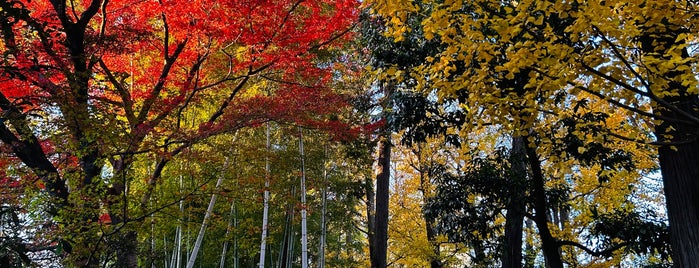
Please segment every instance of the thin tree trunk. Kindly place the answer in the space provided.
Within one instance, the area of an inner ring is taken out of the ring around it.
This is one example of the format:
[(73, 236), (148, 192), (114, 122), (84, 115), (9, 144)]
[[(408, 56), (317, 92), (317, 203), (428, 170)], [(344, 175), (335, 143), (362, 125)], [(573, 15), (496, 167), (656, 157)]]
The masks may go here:
[(269, 194), (270, 180), (270, 166), (269, 155), (271, 147), (270, 136), (270, 129), (271, 127), (269, 121), (266, 124), (266, 147), (265, 168), (265, 180), (263, 206), (262, 232), (261, 236), (260, 251), (259, 268), (264, 268), (265, 264), (266, 242), (268, 230), (268, 215), (270, 192)]
[(306, 184), (305, 155), (303, 139), (303, 132), (301, 127), (298, 127), (299, 135), (299, 149), (301, 161), (301, 222), (301, 246), (302, 250), (301, 265), (302, 268), (308, 268), (308, 254), (307, 221), (306, 196)]
[(437, 233), (435, 229), (435, 222), (434, 218), (429, 219), (425, 218), (425, 224), (427, 240), (431, 244), (432, 250), (433, 255), (430, 260), (430, 268), (440, 268), (444, 266), (441, 259), (441, 255), (440, 244), (436, 241), (437, 237)]
[(223, 165), (223, 169), (218, 179), (206, 211), (204, 217), (203, 221), (196, 239), (195, 244), (190, 255), (186, 268), (193, 268), (196, 261), (197, 257), (206, 229), (208, 225), (208, 221), (213, 211), (217, 196), (218, 190), (223, 182), (225, 171), (228, 165), (228, 161), (227, 158)]
[[(178, 223), (176, 229), (174, 250), (171, 261), (171, 266), (169, 267), (176, 268), (181, 268), (181, 248), (182, 242), (181, 244), (182, 238), (182, 223), (184, 215), (184, 199), (179, 199), (179, 206), (180, 218), (178, 219)], [(182, 175), (179, 176), (180, 196), (182, 195), (183, 183)]]
[(533, 235), (534, 231), (532, 220), (530, 218), (526, 218), (525, 221), (526, 222), (527, 236), (525, 247), (524, 268), (533, 268), (535, 264), (536, 257), (536, 253), (534, 247)]
[(318, 268), (325, 268), (325, 244), (327, 227), (326, 226), (326, 211), (328, 179), (327, 162), (326, 164), (327, 154), (327, 146), (324, 146), (323, 177), (323, 181), (321, 193), (321, 226), (321, 230), (318, 255), (319, 257), (318, 264)]
[(522, 136), (513, 136), (512, 141), (512, 147), (510, 155), (511, 173), (509, 178), (510, 182), (509, 192), (506, 207), (507, 212), (506, 216), (503, 251), (501, 262), (503, 268), (520, 268), (522, 265), (522, 242), (523, 228), (526, 206), (525, 198), (526, 176), (526, 152), (525, 150), (526, 142)]
[[(279, 255), (279, 268), (287, 268), (292, 267), (291, 263), (293, 252), (294, 231), (293, 229), (294, 213), (294, 209), (293, 204), (288, 204), (286, 211), (286, 220), (284, 230), (284, 234), (281, 249)], [(295, 197), (295, 187), (292, 187), (291, 193), (292, 199)]]
[[(151, 232), (150, 239), (150, 254), (149, 258), (150, 266), (151, 268), (155, 268), (155, 255), (156, 257), (155, 250), (156, 246), (155, 235), (155, 227), (156, 223), (155, 218), (153, 213), (150, 217)], [(153, 201), (151, 198), (150, 202), (151, 210), (153, 209)]]
[(230, 210), (229, 219), (227, 224), (226, 231), (224, 237), (224, 244), (222, 250), (220, 262), (219, 268), (226, 268), (226, 258), (229, 242), (229, 238), (230, 232), (232, 228), (234, 219), (236, 216), (236, 211), (235, 200), (232, 200)]
[[(443, 267), (441, 256), (440, 244), (437, 240), (437, 232), (435, 226), (435, 218), (428, 218), (425, 213), (421, 213), (425, 222), (425, 227), (427, 240), (432, 249), (432, 255), (430, 258), (430, 268), (439, 268)], [(413, 167), (418, 171), (420, 184), (419, 191), (421, 192), (423, 204), (426, 204), (432, 195), (429, 179), (425, 174), (425, 167), (422, 156), (423, 152), (421, 143), (418, 143), (418, 147), (412, 151), (417, 156), (417, 165)]]
[[(370, 257), (370, 261), (374, 262), (376, 254), (375, 223), (375, 193), (373, 185), (373, 181), (370, 176), (366, 176), (364, 184), (366, 197), (367, 199), (366, 203), (367, 227), (367, 236), (369, 244)], [(348, 255), (351, 256), (351, 254)]]
[(557, 240), (552, 235), (548, 226), (549, 222), (547, 218), (548, 205), (547, 203), (545, 189), (545, 182), (541, 168), (541, 163), (536, 152), (536, 148), (531, 146), (525, 146), (532, 177), (532, 193), (534, 197), (534, 209), (535, 213), (534, 217), (534, 221), (537, 227), (542, 244), (542, 248), (547, 268), (563, 268), (562, 260), (558, 248), (559, 248)]

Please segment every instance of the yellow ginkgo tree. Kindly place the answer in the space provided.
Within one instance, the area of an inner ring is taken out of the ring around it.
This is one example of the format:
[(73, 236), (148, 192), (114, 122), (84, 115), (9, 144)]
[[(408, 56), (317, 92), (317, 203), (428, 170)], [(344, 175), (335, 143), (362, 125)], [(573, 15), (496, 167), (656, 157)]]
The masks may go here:
[[(607, 127), (599, 130), (619, 141), (652, 144), (657, 151), (667, 205), (673, 255), (672, 260), (677, 267), (689, 267), (699, 262), (699, 164), (699, 91), (696, 77), (696, 54), (693, 50), (697, 25), (697, 5), (690, 1), (649, 0), (616, 2), (608, 1), (498, 1), (490, 0), (468, 1), (450, 0), (439, 2), (369, 0), (369, 6), (374, 12), (386, 17), (388, 28), (386, 34), (401, 42), (412, 31), (420, 30), (428, 40), (439, 40), (441, 53), (425, 58), (427, 63), (415, 68), (413, 77), (419, 88), (430, 91), (436, 89), (438, 99), (458, 98), (462, 108), (469, 111), (466, 121), (475, 125), (500, 125), (520, 136), (527, 136), (531, 159), (546, 156), (561, 157), (547, 152), (546, 143), (555, 143), (537, 133), (543, 123), (542, 118), (571, 114), (579, 102), (596, 101), (607, 110), (616, 109), (622, 119), (606, 119)], [(586, 144), (602, 136), (578, 131), (576, 135)], [(414, 15), (423, 17), (419, 26), (409, 23), (408, 18)], [(503, 82), (512, 82), (519, 87), (503, 86)], [(585, 153), (586, 147), (579, 147), (580, 154)], [(654, 156), (653, 149), (647, 155)]]

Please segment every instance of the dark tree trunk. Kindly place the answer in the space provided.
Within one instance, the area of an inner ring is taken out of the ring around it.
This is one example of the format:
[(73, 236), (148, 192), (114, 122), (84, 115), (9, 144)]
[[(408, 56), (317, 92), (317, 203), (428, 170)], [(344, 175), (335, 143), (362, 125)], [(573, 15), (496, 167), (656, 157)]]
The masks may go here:
[(430, 268), (442, 268), (443, 266), (440, 255), (441, 255), (440, 246), (438, 242), (436, 241), (437, 237), (437, 233), (435, 229), (435, 224), (434, 219), (425, 218), (425, 223), (427, 239), (431, 246), (432, 246), (432, 250), (434, 255), (430, 260)]
[[(678, 68), (674, 69), (660, 68), (665, 73), (656, 73), (648, 80), (651, 87), (656, 83), (667, 84), (662, 90), (675, 93), (661, 97), (656, 96), (653, 103), (655, 113), (660, 115), (661, 123), (655, 127), (655, 135), (660, 143), (669, 144), (659, 147), (659, 158), (667, 206), (672, 250), (672, 259), (675, 267), (697, 267), (699, 263), (699, 94), (693, 92), (680, 82), (688, 75), (693, 76), (691, 66), (687, 66), (690, 71), (683, 71)], [(680, 33), (688, 31), (684, 25), (661, 24), (646, 24), (643, 33), (639, 39), (644, 58), (653, 59), (657, 62), (665, 62), (679, 58), (690, 59), (684, 39), (677, 37)]]
[(134, 268), (138, 267), (138, 248), (137, 233), (134, 231), (126, 231), (118, 237), (119, 241), (118, 240), (119, 246), (117, 249), (117, 267), (122, 268)]
[(370, 257), (370, 262), (374, 262), (376, 253), (375, 250), (376, 245), (375, 244), (375, 193), (373, 185), (373, 179), (370, 175), (365, 178), (365, 192), (367, 200), (366, 202), (367, 212), (366, 210), (367, 218), (367, 233), (369, 245)]
[(391, 142), (390, 133), (385, 133), (379, 142), (379, 154), (378, 161), (380, 170), (376, 178), (376, 207), (374, 239), (375, 247), (375, 257), (371, 262), (372, 268), (385, 268), (387, 264), (388, 219), (389, 215), (389, 190), (391, 151)]
[(510, 158), (511, 169), (508, 198), (506, 206), (505, 238), (501, 262), (503, 268), (518, 268), (522, 267), (522, 259), (523, 227), (526, 208), (525, 192), (527, 180), (526, 175), (526, 153), (525, 148), (526, 144), (523, 137), (518, 136), (512, 138), (512, 148)]
[[(433, 254), (430, 259), (430, 268), (442, 268), (443, 266), (441, 255), (440, 244), (437, 240), (438, 234), (436, 230), (434, 218), (428, 218), (426, 214), (422, 213), (423, 218), (425, 222), (425, 228), (427, 240), (431, 247)], [(422, 200), (423, 204), (427, 204), (429, 200), (433, 195), (431, 188), (431, 183), (427, 175), (427, 168), (423, 160), (422, 153), (423, 155), (422, 146), (425, 144), (419, 143), (416, 149), (413, 149), (413, 154), (415, 154), (417, 158), (417, 166), (413, 166), (418, 170), (420, 186), (418, 188), (422, 196)]]
[(525, 147), (529, 164), (531, 170), (532, 192), (534, 199), (534, 221), (538, 229), (542, 245), (543, 254), (545, 258), (547, 268), (562, 268), (563, 266), (562, 260), (558, 249), (559, 247), (557, 241), (552, 235), (548, 227), (548, 223), (547, 215), (548, 207), (545, 190), (545, 182), (541, 168), (541, 164), (537, 154), (532, 144)]
[[(660, 164), (668, 213), (672, 251), (672, 256), (674, 267), (696, 267), (699, 263), (699, 140), (697, 140), (698, 128), (689, 128), (683, 125), (676, 124), (672, 127), (676, 130), (671, 133), (675, 142), (682, 143), (673, 147), (669, 146), (663, 146), (659, 148)], [(659, 136), (666, 132), (664, 128), (670, 124), (660, 126), (656, 132)], [(699, 108), (695, 98), (693, 109)]]

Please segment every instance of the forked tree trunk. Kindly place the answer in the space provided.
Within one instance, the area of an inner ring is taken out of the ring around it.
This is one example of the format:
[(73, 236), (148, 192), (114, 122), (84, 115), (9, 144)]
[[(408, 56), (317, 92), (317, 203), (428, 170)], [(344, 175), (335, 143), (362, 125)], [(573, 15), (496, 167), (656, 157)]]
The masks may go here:
[(534, 197), (534, 221), (539, 231), (539, 236), (541, 240), (543, 253), (547, 268), (563, 268), (563, 265), (559, 250), (558, 242), (552, 235), (548, 225), (549, 222), (547, 218), (548, 206), (545, 190), (545, 182), (542, 170), (541, 169), (541, 163), (536, 152), (536, 149), (532, 143), (528, 146), (525, 146), (529, 165), (531, 170), (532, 179), (532, 194)]

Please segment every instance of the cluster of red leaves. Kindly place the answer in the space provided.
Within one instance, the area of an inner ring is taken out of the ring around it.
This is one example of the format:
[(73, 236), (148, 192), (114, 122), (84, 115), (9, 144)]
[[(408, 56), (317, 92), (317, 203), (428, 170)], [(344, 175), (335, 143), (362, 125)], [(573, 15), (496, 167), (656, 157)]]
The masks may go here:
[[(351, 38), (347, 33), (358, 16), (358, 0), (172, 0), (152, 1), (130, 0), (89, 0), (69, 2), (63, 12), (58, 12), (61, 0), (12, 0), (18, 8), (28, 11), (10, 19), (13, 40), (3, 39), (0, 48), (6, 57), (0, 66), (0, 93), (25, 111), (32, 109), (46, 109), (44, 120), (59, 132), (71, 134), (76, 132), (65, 131), (68, 120), (48, 118), (71, 114), (65, 110), (79, 101), (82, 79), (87, 82), (90, 112), (126, 116), (128, 124), (107, 124), (94, 114), (72, 119), (95, 121), (79, 125), (94, 128), (108, 126), (114, 128), (106, 131), (134, 140), (130, 142), (106, 144), (98, 149), (107, 151), (141, 150), (147, 135), (160, 136), (150, 140), (157, 141), (173, 137), (184, 140), (181, 144), (239, 128), (256, 126), (270, 120), (292, 123), (327, 130), (344, 139), (358, 135), (360, 128), (353, 128), (331, 116), (346, 106), (345, 99), (327, 87), (333, 72), (331, 68), (321, 68), (320, 51), (332, 48), (344, 39)], [(212, 109), (221, 108), (221, 116), (197, 118), (198, 129), (184, 130), (166, 127), (180, 119), (177, 113), (185, 109)], [(80, 28), (75, 25), (94, 3), (99, 3), (100, 9), (84, 26), (83, 55), (75, 58), (70, 51), (69, 32)], [(51, 155), (55, 151), (68, 152), (65, 156), (53, 158), (64, 162), (54, 164), (62, 171), (76, 167), (81, 160), (67, 151), (75, 149), (76, 137), (63, 137), (53, 144), (74, 143), (64, 148), (53, 148), (48, 142), (43, 148), (45, 155)], [(275, 85), (270, 94), (234, 96), (235, 88), (248, 78), (252, 81), (268, 80)], [(77, 73), (81, 59), (88, 68), (87, 73)], [(127, 147), (103, 149), (109, 146)]]

